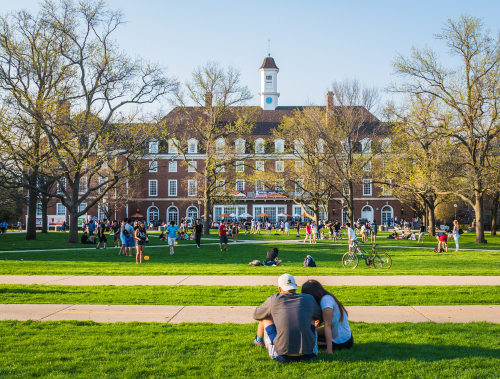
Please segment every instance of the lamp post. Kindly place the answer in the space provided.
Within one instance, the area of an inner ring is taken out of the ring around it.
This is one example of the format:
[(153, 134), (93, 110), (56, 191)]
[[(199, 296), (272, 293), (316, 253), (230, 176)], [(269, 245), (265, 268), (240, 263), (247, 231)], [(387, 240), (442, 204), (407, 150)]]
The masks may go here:
[(454, 218), (456, 221), (457, 217), (457, 209), (458, 205), (456, 204), (454, 204), (455, 212), (455, 218)]

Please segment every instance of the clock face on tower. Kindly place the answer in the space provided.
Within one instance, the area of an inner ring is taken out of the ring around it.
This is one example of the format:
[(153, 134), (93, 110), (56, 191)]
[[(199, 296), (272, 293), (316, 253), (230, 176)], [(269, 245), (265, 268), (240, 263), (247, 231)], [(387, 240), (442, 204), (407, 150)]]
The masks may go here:
[(273, 103), (272, 102), (272, 98), (271, 97), (267, 97), (266, 99), (266, 103), (269, 104)]

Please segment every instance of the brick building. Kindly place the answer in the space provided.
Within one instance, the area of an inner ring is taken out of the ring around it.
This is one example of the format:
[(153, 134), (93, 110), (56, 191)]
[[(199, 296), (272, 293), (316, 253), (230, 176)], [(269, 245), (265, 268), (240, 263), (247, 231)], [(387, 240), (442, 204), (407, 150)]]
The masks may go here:
[[(175, 145), (163, 142), (150, 142), (150, 155), (144, 158), (145, 172), (138, 181), (141, 193), (135, 201), (129, 203), (123, 211), (115, 215), (118, 220), (139, 213), (149, 221), (161, 220), (179, 222), (181, 218), (201, 218), (205, 211), (200, 200), (194, 170), (184, 163), (184, 159), (178, 154)], [(261, 163), (266, 171), (269, 168), (278, 169), (281, 161), (297, 159), (293, 154), (283, 154), (283, 140), (274, 140), (271, 130), (279, 125), (284, 116), (291, 116), (295, 110), (305, 108), (301, 106), (278, 106), (277, 77), (279, 70), (273, 58), (267, 56), (259, 70), (261, 82), (260, 105), (256, 112), (256, 119), (251, 138), (255, 149), (250, 159), (255, 160), (255, 168)], [(234, 191), (238, 191), (233, 204), (214, 204), (212, 220), (220, 220), (221, 213), (240, 215), (246, 212), (254, 217), (261, 213), (267, 213), (271, 222), (286, 219), (278, 214), (299, 215), (303, 213), (299, 205), (294, 204), (286, 195), (266, 192), (257, 181), (239, 179), (234, 185)], [(376, 219), (379, 224), (384, 223), (390, 218), (413, 217), (413, 211), (402, 204), (388, 192), (383, 192), (381, 188), (373, 186), (368, 171), (366, 179), (354, 189), (355, 209), (354, 219), (363, 218), (370, 220)], [(340, 195), (331, 199), (327, 210), (321, 212), (320, 217), (324, 219), (347, 219), (342, 211), (342, 200)], [(198, 143), (194, 138), (188, 141), (188, 155), (192, 164), (202, 167), (204, 155), (198, 151)], [(67, 209), (53, 200), (49, 204), (48, 214), (69, 218), (65, 214)], [(238, 144), (244, 146), (247, 141), (224, 141), (228, 148), (238, 149)], [(87, 215), (102, 218), (102, 212), (95, 206)], [(326, 112), (333, 102), (327, 94)], [(272, 146), (273, 152), (264, 151), (264, 146)], [(379, 122), (373, 114), (374, 122)], [(381, 134), (380, 139), (387, 137)]]

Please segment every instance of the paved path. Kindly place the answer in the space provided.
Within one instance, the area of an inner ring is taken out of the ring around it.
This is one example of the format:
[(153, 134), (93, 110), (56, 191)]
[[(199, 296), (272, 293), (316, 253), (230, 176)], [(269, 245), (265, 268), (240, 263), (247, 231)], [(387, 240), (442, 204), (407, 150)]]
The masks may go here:
[[(158, 322), (171, 323), (194, 322), (225, 323), (235, 323), (242, 324), (255, 322), (252, 317), (255, 307), (243, 306), (193, 306), (111, 305), (31, 304), (6, 304), (0, 306), (0, 320), (31, 320), (46, 321), (69, 320), (91, 320), (97, 322)], [(417, 322), (435, 322), (439, 323), (448, 322), (460, 323), (485, 321), (495, 323), (500, 323), (500, 305), (491, 305), (489, 306), (356, 306), (347, 307), (350, 321), (360, 321), (372, 323)]]
[[(0, 275), (0, 284), (23, 284), (64, 285), (86, 286), (91, 285), (111, 285), (120, 286), (143, 285), (194, 285), (207, 286), (211, 285), (230, 286), (238, 286), (277, 285), (278, 276), (250, 276), (246, 275), (230, 276), (82, 276), (4, 275)], [(500, 286), (500, 276), (390, 276), (295, 276), (298, 285), (302, 285), (306, 280), (313, 279), (320, 281), (323, 285), (334, 286), (346, 285), (351, 286), (402, 286), (407, 285), (424, 286), (485, 285)]]

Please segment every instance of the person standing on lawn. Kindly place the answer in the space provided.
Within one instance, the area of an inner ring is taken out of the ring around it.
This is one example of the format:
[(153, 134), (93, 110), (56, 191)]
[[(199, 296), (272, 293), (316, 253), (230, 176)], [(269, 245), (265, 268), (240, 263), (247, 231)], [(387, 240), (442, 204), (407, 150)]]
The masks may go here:
[(99, 224), (98, 228), (98, 232), (99, 242), (96, 247), (98, 250), (102, 241), (104, 248), (105, 250), (106, 248), (107, 239), (105, 234), (106, 224), (107, 219), (105, 219)]
[(113, 235), (114, 247), (116, 248), (120, 248), (120, 239), (121, 229), (119, 225), (118, 224), (117, 220), (114, 220), (112, 225), (111, 228)]
[(196, 243), (198, 248), (200, 248), (201, 242), (201, 238), (203, 230), (203, 225), (201, 225), (200, 219), (197, 219), (194, 226), (195, 236), (195, 241)]
[(95, 229), (95, 224), (94, 220), (91, 220), (88, 225), (89, 236), (93, 236)]
[(346, 223), (348, 237), (349, 251), (350, 252), (352, 252), (352, 250), (354, 247), (354, 245), (358, 242), (354, 231), (351, 227), (351, 225), (348, 221), (348, 223)]
[(456, 248), (455, 251), (458, 252), (459, 250), (459, 240), (460, 236), (459, 229), (458, 220), (454, 220), (453, 223), (453, 231), (452, 233), (454, 240)]
[(338, 240), (340, 237), (341, 224), (340, 224), (338, 220), (337, 219), (334, 225), (334, 242), (338, 242)]
[(284, 226), (285, 230), (285, 235), (289, 236), (290, 234), (289, 227), (290, 227), (288, 219), (285, 222)]
[(238, 233), (239, 231), (238, 224), (234, 222), (232, 224), (232, 233), (233, 243), (237, 243)]
[(306, 242), (309, 237), (309, 242), (312, 243), (311, 239), (311, 235), (312, 229), (310, 222), (307, 222), (306, 227), (306, 234), (305, 238), (303, 242), (306, 243)]
[(144, 256), (145, 244), (149, 241), (144, 223), (143, 222), (139, 222), (138, 227), (135, 231), (134, 236), (136, 248), (136, 264), (139, 263), (143, 264), (142, 263), (143, 257)]
[(226, 221), (224, 220), (221, 224), (219, 228), (220, 246), (220, 251), (222, 251), (222, 244), (224, 244), (224, 250), (227, 250), (228, 237), (227, 236), (227, 230)]
[(18, 231), (21, 232), (22, 230), (22, 225), (21, 221), (18, 221)]
[(260, 306), (256, 308), (253, 317), (259, 321), (257, 333), (253, 343), (266, 348), (271, 359), (283, 363), (287, 363), (312, 359), (318, 355), (317, 335), (314, 320), (320, 320), (322, 316), (321, 309), (311, 295), (296, 293), (297, 289), (294, 277), (289, 274), (282, 274), (278, 280), (278, 287), (279, 293), (271, 296)]
[(125, 239), (125, 247), (126, 245), (125, 251), (125, 253), (128, 247), (128, 256), (132, 257), (132, 250), (134, 246), (134, 241), (133, 237), (134, 233), (134, 227), (132, 224), (132, 220), (128, 219), (126, 224), (124, 228), (125, 232), (124, 231)]
[(370, 226), (371, 236), (371, 243), (376, 243), (376, 241), (378, 230), (378, 226), (375, 219), (373, 221)]
[(423, 244), (424, 242), (425, 234), (425, 230), (426, 228), (423, 222), (420, 226), (419, 232), (418, 243), (420, 243), (421, 239)]
[(178, 230), (180, 229), (175, 225), (174, 221), (170, 221), (170, 225), (167, 228), (168, 239), (168, 243), (170, 247), (170, 255), (174, 255), (174, 247), (177, 235)]

